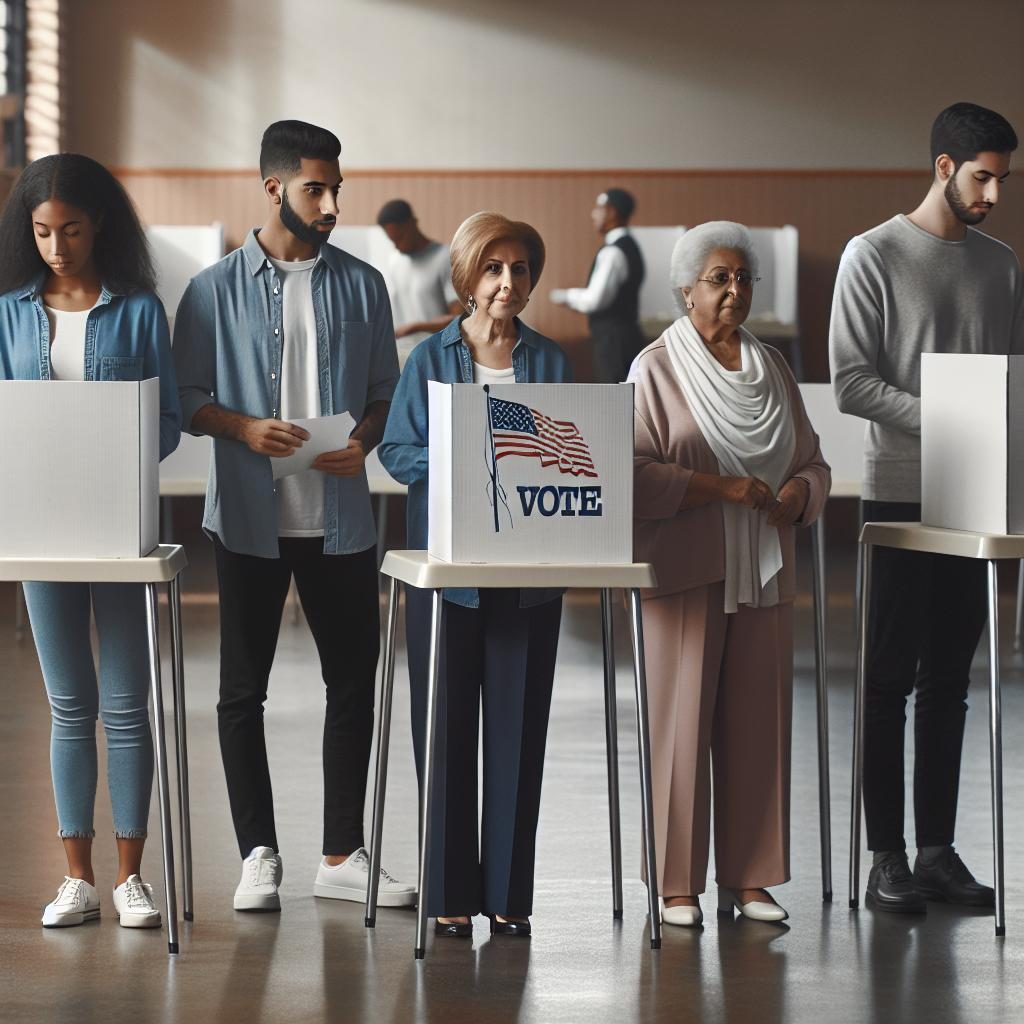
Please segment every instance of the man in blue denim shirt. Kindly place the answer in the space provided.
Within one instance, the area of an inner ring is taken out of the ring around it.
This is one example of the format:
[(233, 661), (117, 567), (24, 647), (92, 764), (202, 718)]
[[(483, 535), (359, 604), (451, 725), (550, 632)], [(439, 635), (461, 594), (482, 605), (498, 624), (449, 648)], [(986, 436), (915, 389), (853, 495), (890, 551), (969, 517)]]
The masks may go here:
[[(221, 671), (218, 725), (231, 809), (244, 870), (233, 899), (235, 910), (278, 910), (282, 872), (263, 726), (263, 707), (286, 595), (293, 575), (321, 660), (327, 703), (323, 743), (324, 805), (323, 855), (313, 888), (316, 896), (364, 900), (369, 862), (363, 844), (363, 813), (373, 718), (373, 684), (380, 647), (374, 525), (363, 458), (380, 440), (399, 373), (391, 312), (383, 277), (369, 265), (326, 243), (338, 213), (340, 141), (330, 132), (303, 122), (283, 120), (265, 131), (259, 160), (270, 213), (262, 228), (250, 234), (242, 247), (196, 277), (185, 292), (176, 316), (174, 346), (185, 429), (215, 438), (203, 525), (215, 544), (221, 611)], [(345, 447), (319, 456), (311, 469), (274, 481), (270, 458), (290, 458), (309, 436), (290, 420), (346, 412), (357, 422)], [(415, 889), (385, 876), (381, 882), (382, 906), (414, 903)]]

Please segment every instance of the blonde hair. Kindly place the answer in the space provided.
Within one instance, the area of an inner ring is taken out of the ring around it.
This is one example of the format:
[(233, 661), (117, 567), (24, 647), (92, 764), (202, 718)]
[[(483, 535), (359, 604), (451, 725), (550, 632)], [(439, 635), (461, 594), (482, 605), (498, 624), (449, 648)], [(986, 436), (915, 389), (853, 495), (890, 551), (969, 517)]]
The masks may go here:
[(519, 243), (526, 249), (530, 278), (530, 292), (536, 287), (545, 263), (545, 246), (538, 232), (527, 223), (514, 221), (497, 212), (481, 211), (467, 218), (456, 231), (450, 246), (452, 281), (460, 302), (467, 308), (467, 299), (478, 282), (487, 250), (495, 243), (503, 241)]

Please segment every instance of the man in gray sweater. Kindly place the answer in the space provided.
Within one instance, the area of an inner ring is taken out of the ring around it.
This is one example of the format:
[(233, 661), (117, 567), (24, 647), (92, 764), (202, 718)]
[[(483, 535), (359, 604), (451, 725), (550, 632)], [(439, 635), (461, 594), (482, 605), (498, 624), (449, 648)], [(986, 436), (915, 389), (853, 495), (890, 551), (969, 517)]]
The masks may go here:
[[(830, 331), (830, 356), (833, 385), (840, 410), (868, 420), (862, 509), (864, 521), (916, 521), (920, 519), (920, 364), (922, 352), (1024, 353), (1024, 278), (1012, 249), (976, 229), (996, 203), (1018, 138), (1001, 115), (970, 103), (957, 103), (940, 113), (932, 127), (931, 150), (934, 179), (923, 201), (910, 215), (898, 215), (850, 241), (843, 254), (836, 283)], [(970, 666), (986, 619), (984, 564), (979, 561), (878, 548), (874, 556), (870, 595), (864, 730), (864, 804), (869, 848), (874, 852), (866, 902), (883, 911), (924, 912), (927, 899), (974, 906), (993, 906), (993, 889), (977, 882), (953, 849), (961, 754)], [(915, 691), (914, 817), (918, 855), (911, 875), (904, 837), (904, 740), (907, 697)]]

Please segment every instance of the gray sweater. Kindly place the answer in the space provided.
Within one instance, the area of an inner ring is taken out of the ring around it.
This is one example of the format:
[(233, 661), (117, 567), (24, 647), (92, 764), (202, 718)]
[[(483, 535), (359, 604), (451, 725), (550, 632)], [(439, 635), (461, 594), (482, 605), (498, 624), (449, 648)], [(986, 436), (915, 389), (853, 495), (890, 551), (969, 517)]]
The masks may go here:
[(922, 352), (954, 352), (992, 354), (1024, 353), (1024, 278), (1012, 248), (972, 228), (962, 242), (945, 241), (917, 227), (902, 214), (849, 241), (840, 263), (832, 307), (829, 346), (833, 386), (840, 411), (867, 419), (863, 499), (919, 503), (920, 498), (920, 365)]

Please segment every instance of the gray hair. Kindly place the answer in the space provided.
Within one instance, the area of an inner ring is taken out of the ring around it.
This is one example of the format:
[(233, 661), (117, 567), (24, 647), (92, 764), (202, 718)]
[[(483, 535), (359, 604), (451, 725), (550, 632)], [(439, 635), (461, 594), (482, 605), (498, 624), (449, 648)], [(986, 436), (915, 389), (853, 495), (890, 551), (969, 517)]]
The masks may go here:
[(669, 283), (679, 311), (685, 315), (685, 304), (680, 290), (685, 287), (692, 288), (711, 253), (720, 249), (732, 249), (742, 251), (752, 276), (758, 277), (758, 258), (749, 229), (741, 224), (729, 221), (711, 221), (687, 230), (676, 242), (671, 256)]

